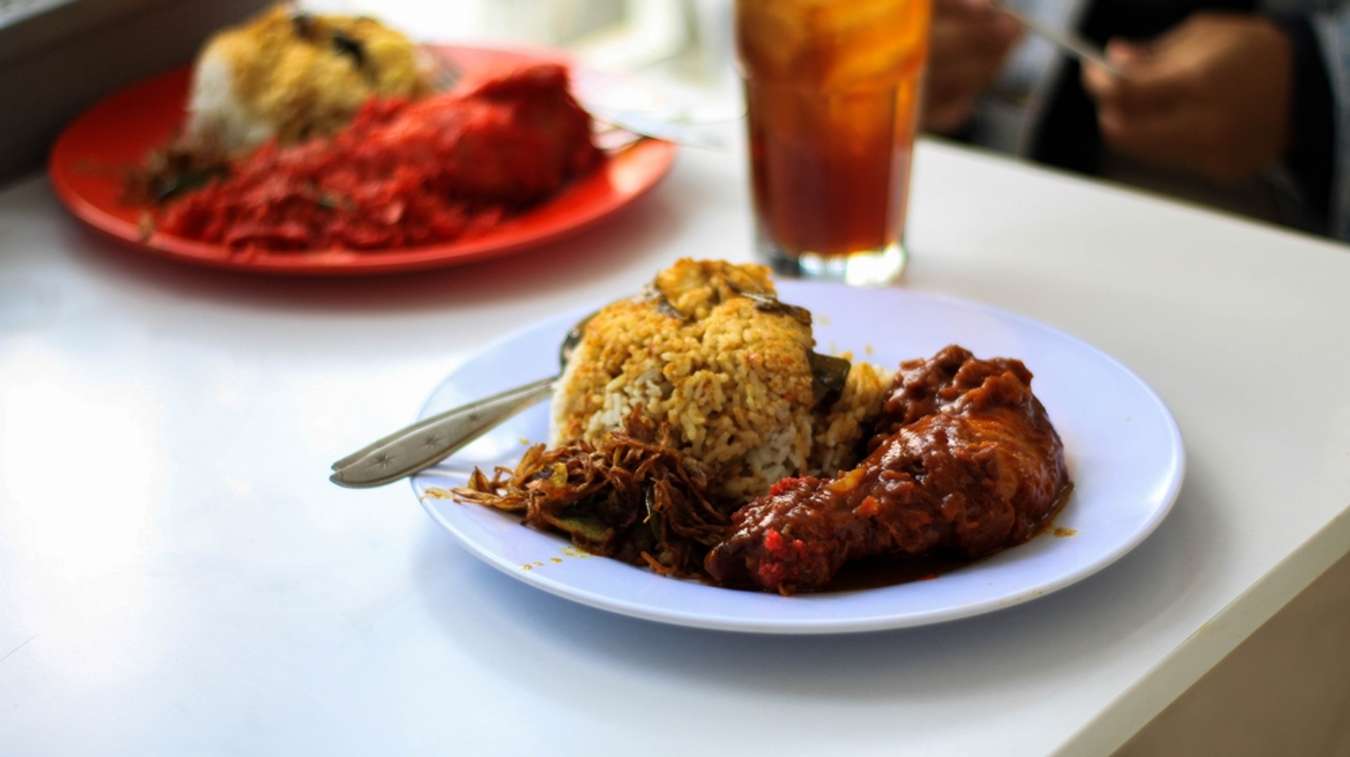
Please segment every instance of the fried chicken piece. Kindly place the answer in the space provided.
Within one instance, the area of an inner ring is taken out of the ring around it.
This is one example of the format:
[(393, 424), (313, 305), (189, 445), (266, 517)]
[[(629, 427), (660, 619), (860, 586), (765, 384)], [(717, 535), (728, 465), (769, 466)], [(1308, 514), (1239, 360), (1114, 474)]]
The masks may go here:
[(408, 139), (408, 129), (426, 130), (425, 144), (434, 145), (440, 172), (436, 182), (451, 196), (524, 205), (557, 191), (571, 177), (584, 173), (599, 162), (601, 154), (591, 141), (591, 119), (569, 92), (568, 70), (557, 64), (536, 64), (493, 76), (458, 98), (434, 97), (412, 103), (387, 131), (399, 143)]
[(867, 450), (873, 450), (902, 427), (949, 406), (969, 391), (978, 387), (991, 375), (1010, 372), (1020, 381), (1029, 386), (1033, 376), (1020, 360), (1005, 358), (975, 359), (970, 351), (955, 345), (949, 345), (928, 359), (919, 358), (902, 362), (894, 378)]
[(964, 349), (952, 345), (928, 360), (904, 362), (897, 376), (871, 454), (855, 468), (831, 480), (808, 477), (781, 481), (767, 494), (732, 515), (732, 534), (709, 553), (704, 567), (719, 583), (754, 586), (786, 594), (823, 588), (846, 561), (875, 555), (917, 556), (948, 550), (974, 559), (1028, 540), (1052, 514), (1069, 482), (1061, 442), (1030, 386), (1031, 374), (1018, 360), (979, 360)]

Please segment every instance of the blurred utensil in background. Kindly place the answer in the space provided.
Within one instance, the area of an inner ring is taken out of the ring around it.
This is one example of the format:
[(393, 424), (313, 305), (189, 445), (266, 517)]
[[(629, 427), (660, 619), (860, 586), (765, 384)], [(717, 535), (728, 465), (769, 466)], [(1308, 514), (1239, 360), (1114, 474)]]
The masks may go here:
[(993, 8), (1010, 16), (1030, 31), (1051, 42), (1067, 54), (1083, 63), (1090, 63), (1106, 70), (1114, 76), (1121, 77), (1122, 73), (1119, 68), (1107, 60), (1104, 50), (1073, 31), (1057, 29), (1047, 25), (1009, 6), (1005, 0), (988, 0)]
[[(656, 110), (619, 106), (603, 101), (592, 93), (576, 92), (576, 98), (595, 120), (597, 146), (608, 152), (617, 152), (644, 138), (657, 139), (683, 146), (716, 150), (726, 149), (728, 141), (714, 130), (718, 123), (738, 120), (740, 115), (726, 118), (710, 119), (693, 114), (687, 109)], [(443, 56), (428, 56), (432, 79), (436, 88), (449, 90), (462, 79), (462, 71), (453, 61)]]
[(723, 150), (727, 148), (727, 140), (715, 130), (712, 122), (692, 120), (680, 113), (669, 114), (614, 108), (583, 100), (583, 105), (597, 123), (596, 140), (598, 146), (607, 151), (622, 149), (640, 138), (652, 138), (667, 141), (682, 146), (714, 150)]

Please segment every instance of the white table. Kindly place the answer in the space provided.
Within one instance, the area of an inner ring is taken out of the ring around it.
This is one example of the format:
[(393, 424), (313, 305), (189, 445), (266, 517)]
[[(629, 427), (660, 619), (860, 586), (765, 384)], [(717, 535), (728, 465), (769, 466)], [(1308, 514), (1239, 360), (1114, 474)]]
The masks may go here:
[(423, 514), (404, 484), (366, 492), (341, 491), (326, 481), (328, 462), (408, 419), (445, 372), (494, 336), (578, 303), (624, 294), (680, 255), (748, 258), (748, 213), (740, 160), (686, 151), (670, 178), (640, 205), (578, 238), (506, 260), (429, 275), (349, 282), (247, 279), (140, 258), (86, 232), (64, 214), (40, 177), (0, 191), (0, 753), (17, 755), (274, 754), (881, 754), (1095, 754), (1115, 748), (1350, 548), (1350, 255), (1338, 246), (930, 143), (918, 155), (908, 286), (995, 303), (1063, 328), (1117, 356), (1152, 384), (1172, 407), (1186, 438), (1190, 469), (1178, 506), (1156, 535), (1111, 569), (1072, 588), (1009, 611), (932, 628), (851, 637), (769, 638), (686, 630), (608, 615), (533, 590), (474, 560)]

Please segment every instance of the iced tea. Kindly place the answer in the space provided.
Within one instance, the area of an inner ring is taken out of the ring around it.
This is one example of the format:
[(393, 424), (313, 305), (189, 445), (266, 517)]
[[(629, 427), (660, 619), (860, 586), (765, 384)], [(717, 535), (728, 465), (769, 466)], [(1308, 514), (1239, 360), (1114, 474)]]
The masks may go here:
[(737, 0), (737, 41), (748, 111), (751, 169), (758, 238), (762, 253), (782, 272), (838, 278), (857, 283), (879, 283), (897, 278), (905, 263), (903, 238), (911, 158), (930, 18), (930, 0)]

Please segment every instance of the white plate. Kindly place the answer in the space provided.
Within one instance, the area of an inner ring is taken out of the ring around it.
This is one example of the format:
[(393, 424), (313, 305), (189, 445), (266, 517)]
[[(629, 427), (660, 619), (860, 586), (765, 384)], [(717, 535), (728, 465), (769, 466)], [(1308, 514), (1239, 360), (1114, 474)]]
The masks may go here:
[[(859, 632), (922, 625), (980, 614), (1023, 603), (1079, 581), (1119, 559), (1146, 538), (1166, 516), (1180, 489), (1184, 466), (1182, 440), (1174, 419), (1154, 392), (1124, 366), (1095, 348), (1035, 321), (982, 305), (898, 289), (856, 289), (835, 285), (786, 281), (779, 284), (782, 299), (813, 311), (819, 351), (852, 350), (856, 356), (893, 369), (902, 359), (928, 356), (948, 343), (959, 343), (981, 357), (1008, 356), (1022, 359), (1035, 375), (1033, 386), (1062, 437), (1075, 490), (1055, 525), (1077, 533), (1062, 539), (1046, 533), (1024, 544), (930, 580), (864, 590), (788, 597), (720, 588), (658, 576), (644, 569), (577, 552), (564, 539), (521, 526), (509, 516), (484, 508), (426, 496), (427, 488), (457, 485), (463, 479), (436, 473), (419, 475), (412, 483), (427, 512), (476, 556), (511, 576), (543, 590), (601, 609), (665, 623), (744, 632), (797, 634)], [(557, 346), (577, 314), (567, 314), (517, 333), (490, 346), (449, 376), (425, 403), (423, 417), (503, 389), (555, 373)], [(548, 410), (542, 403), (469, 446), (442, 466), (451, 470), (516, 462), (525, 441), (547, 440)]]

